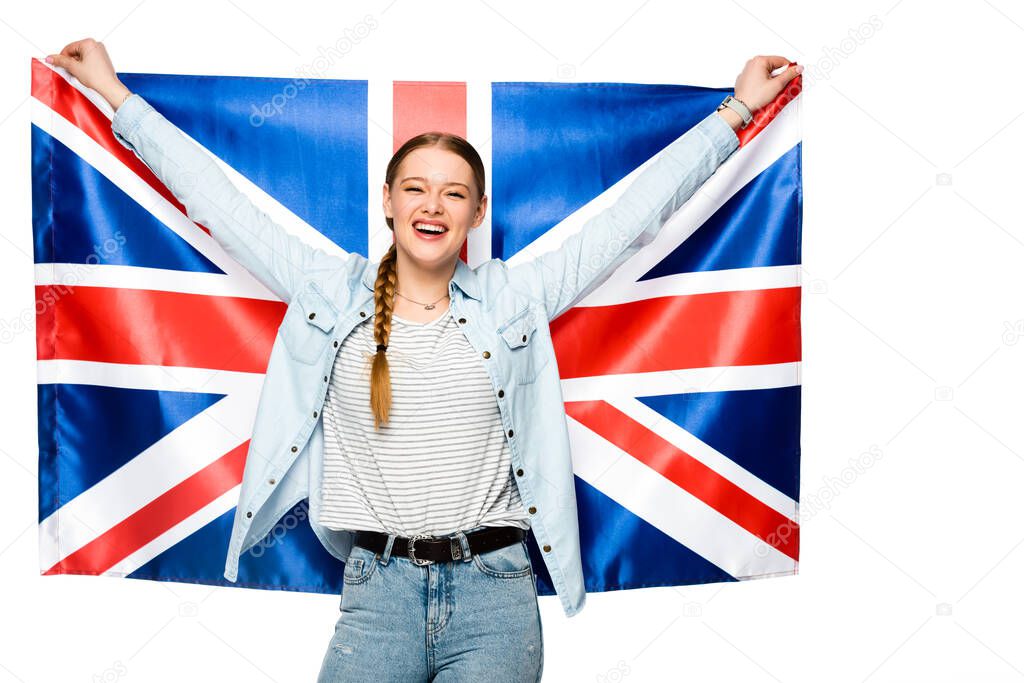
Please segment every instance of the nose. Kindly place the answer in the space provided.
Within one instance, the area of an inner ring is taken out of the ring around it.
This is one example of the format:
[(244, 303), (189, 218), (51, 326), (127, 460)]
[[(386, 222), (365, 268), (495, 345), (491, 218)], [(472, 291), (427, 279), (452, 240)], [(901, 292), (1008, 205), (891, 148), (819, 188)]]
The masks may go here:
[(426, 199), (424, 203), (424, 208), (428, 213), (435, 214), (441, 211), (440, 195), (431, 192)]

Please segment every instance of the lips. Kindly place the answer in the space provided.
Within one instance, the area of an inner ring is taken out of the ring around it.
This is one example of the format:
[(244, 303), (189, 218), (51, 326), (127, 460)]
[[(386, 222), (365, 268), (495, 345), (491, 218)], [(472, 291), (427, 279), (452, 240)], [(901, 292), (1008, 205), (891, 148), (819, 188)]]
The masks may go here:
[(448, 230), (447, 226), (440, 222), (436, 221), (417, 221), (413, 223), (414, 229), (418, 232), (425, 235), (440, 235), (446, 233)]

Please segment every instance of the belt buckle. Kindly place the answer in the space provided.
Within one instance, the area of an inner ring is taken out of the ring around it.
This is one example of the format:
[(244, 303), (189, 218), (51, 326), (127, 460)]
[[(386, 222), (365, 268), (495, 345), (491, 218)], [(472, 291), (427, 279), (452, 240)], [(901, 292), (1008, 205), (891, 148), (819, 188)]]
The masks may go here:
[(408, 554), (413, 563), (417, 565), (425, 566), (433, 563), (433, 560), (416, 558), (414, 554), (414, 544), (416, 540), (423, 539), (428, 539), (433, 538), (429, 535), (425, 534), (418, 534), (408, 540)]

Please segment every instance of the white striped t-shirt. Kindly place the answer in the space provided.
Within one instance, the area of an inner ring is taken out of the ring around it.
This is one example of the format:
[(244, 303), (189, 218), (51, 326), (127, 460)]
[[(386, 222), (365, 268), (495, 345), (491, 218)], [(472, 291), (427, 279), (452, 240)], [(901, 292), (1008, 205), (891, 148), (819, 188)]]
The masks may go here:
[(526, 529), (530, 526), (511, 468), (511, 459), (492, 385), (479, 356), (469, 344), (449, 310), (429, 323), (416, 323), (393, 315), (387, 355), (390, 367), (392, 400), (389, 422), (375, 432), (369, 402), (369, 372), (376, 345), (373, 335), (373, 316), (361, 322), (341, 344), (334, 362), (323, 411), (325, 442), (321, 523), (329, 528), (345, 530), (367, 529), (406, 536), (421, 534), (442, 535), (479, 526), (511, 525)]

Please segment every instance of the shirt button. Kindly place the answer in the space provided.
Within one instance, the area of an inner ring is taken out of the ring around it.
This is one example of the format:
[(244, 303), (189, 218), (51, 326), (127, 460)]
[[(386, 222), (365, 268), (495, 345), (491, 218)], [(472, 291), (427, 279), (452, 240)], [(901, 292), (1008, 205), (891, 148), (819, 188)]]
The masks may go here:
[(339, 346), (339, 342), (336, 340), (333, 343), (333, 345), (336, 349)]
[(543, 547), (544, 552), (550, 552), (551, 548), (551, 546), (546, 544)]
[(527, 336), (525, 335), (522, 336), (522, 341), (525, 342), (527, 341)]
[(483, 358), (487, 359), (491, 356), (490, 355), (489, 351), (484, 351), (482, 354)]
[(246, 514), (247, 519), (252, 517), (252, 512), (250, 511), (249, 510)]
[(504, 396), (504, 391), (500, 389), (499, 389), (498, 393), (498, 397), (501, 398)]
[(460, 324), (464, 324), (466, 323), (466, 319), (461, 317), (457, 320)]
[(364, 311), (360, 311), (359, 314), (362, 317), (366, 317), (366, 313)]
[(297, 446), (292, 446), (291, 449), (292, 452), (297, 452), (298, 449)]
[(311, 312), (308, 317), (311, 321), (312, 320), (315, 318), (315, 312)]
[(312, 414), (315, 419), (318, 415), (318, 412), (314, 410)]
[(523, 476), (524, 472), (523, 469), (520, 468), (516, 470), (517, 477), (518, 476)]
[(535, 514), (536, 512), (536, 507), (532, 506), (530, 507), (529, 508), (529, 513), (531, 514)]
[(324, 376), (323, 381), (326, 382), (328, 381), (328, 376)]
[(274, 485), (276, 482), (277, 481), (273, 478), (272, 478), (268, 480), (269, 484)]
[(508, 436), (511, 437), (513, 436), (513, 430), (510, 429), (508, 432)]

